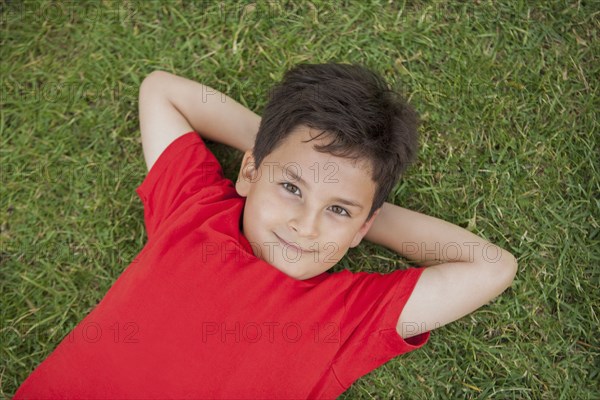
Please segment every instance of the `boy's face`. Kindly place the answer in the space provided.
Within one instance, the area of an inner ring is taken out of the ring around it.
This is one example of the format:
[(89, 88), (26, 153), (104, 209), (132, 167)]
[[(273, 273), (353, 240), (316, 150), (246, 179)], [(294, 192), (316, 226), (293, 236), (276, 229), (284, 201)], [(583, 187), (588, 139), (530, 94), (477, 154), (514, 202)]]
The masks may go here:
[(327, 143), (326, 135), (307, 143), (302, 142), (316, 136), (319, 132), (300, 125), (271, 153), (265, 158), (257, 170), (250, 150), (245, 153), (236, 187), (238, 194), (246, 198), (243, 219), (243, 233), (252, 246), (254, 254), (289, 276), (301, 280), (308, 279), (328, 270), (342, 258), (350, 247), (357, 246), (376, 218), (379, 210), (367, 221), (366, 219), (371, 208), (376, 188), (369, 171), (362, 163), (313, 150), (313, 145)]

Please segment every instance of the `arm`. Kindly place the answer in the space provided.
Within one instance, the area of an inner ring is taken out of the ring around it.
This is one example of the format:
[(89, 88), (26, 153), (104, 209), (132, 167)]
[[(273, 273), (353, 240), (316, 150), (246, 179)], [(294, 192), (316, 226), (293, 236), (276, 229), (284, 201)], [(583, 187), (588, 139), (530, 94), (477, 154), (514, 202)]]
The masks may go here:
[(165, 148), (178, 137), (193, 130), (199, 133), (203, 138), (223, 143), (244, 152), (253, 147), (255, 138), (260, 122), (260, 117), (223, 93), (204, 85), (163, 71), (154, 71), (145, 78), (140, 87), (139, 100), (140, 127), (145, 161), (149, 170)]
[(394, 205), (385, 203), (365, 237), (369, 241), (382, 245), (417, 263), (429, 267), (424, 270), (398, 320), (397, 331), (404, 338), (415, 336), (421, 333), (435, 329), (458, 319), (474, 311), (496, 297), (512, 284), (517, 268), (516, 259), (510, 253), (463, 229), (448, 222)]
[[(504, 291), (511, 283), (516, 273), (516, 260), (511, 254), (457, 226), (441, 220), (385, 203), (365, 237), (369, 241), (382, 245), (424, 266), (442, 263), (428, 268), (423, 272), (399, 319), (397, 327), (398, 333), (406, 338), (437, 328), (462, 317), (480, 307)], [(194, 130), (207, 139), (223, 143), (242, 151), (251, 149), (260, 123), (260, 117), (225, 95), (209, 87), (162, 71), (155, 71), (146, 78), (140, 87), (140, 125), (145, 158), (149, 170), (164, 149), (175, 139), (185, 133)]]

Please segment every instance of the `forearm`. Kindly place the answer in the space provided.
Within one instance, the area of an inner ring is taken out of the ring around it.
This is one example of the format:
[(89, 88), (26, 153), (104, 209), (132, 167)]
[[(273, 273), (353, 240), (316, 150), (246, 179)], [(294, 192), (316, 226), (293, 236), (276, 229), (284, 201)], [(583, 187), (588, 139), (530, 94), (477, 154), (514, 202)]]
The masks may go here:
[(462, 228), (451, 223), (388, 203), (385, 203), (376, 219), (364, 238), (369, 241), (384, 246), (413, 261), (422, 266), (428, 266), (446, 262), (452, 262), (495, 263), (503, 261), (509, 262), (513, 255), (498, 247)]
[(225, 144), (241, 151), (245, 151), (253, 147), (255, 138), (261, 118), (253, 112), (226, 95), (210, 87), (194, 81), (162, 71), (156, 71), (152, 73), (153, 87), (173, 105), (196, 131), (204, 138)]

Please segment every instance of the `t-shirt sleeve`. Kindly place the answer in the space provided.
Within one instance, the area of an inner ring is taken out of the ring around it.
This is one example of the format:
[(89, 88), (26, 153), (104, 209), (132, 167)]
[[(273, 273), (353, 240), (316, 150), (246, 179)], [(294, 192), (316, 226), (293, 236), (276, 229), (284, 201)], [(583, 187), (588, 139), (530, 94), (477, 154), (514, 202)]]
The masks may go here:
[(396, 328), (399, 317), (415, 286), (421, 274), (425, 268), (410, 268), (403, 270), (398, 270), (388, 274), (368, 273), (355, 273), (352, 284), (345, 297), (345, 312), (341, 326), (341, 345), (340, 350), (332, 366), (335, 374), (342, 385), (349, 387), (355, 380), (380, 366), (394, 357), (422, 347), (429, 340), (430, 332), (427, 331), (419, 335), (404, 339), (398, 334)]
[(205, 145), (203, 141), (197, 133), (193, 131), (178, 137), (165, 148), (153, 165), (142, 183), (135, 190), (144, 205), (144, 218), (148, 239), (151, 239), (154, 234), (167, 219), (193, 195), (208, 188), (224, 184), (224, 176), (220, 165), (215, 157)]

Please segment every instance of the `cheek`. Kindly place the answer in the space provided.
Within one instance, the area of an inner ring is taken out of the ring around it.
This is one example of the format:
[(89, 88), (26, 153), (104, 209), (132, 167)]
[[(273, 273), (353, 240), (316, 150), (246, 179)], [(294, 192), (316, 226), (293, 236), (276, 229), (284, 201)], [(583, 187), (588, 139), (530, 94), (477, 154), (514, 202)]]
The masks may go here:
[(342, 244), (350, 243), (354, 235), (354, 233), (359, 229), (351, 224), (341, 222), (338, 220), (333, 220), (333, 219), (326, 224), (326, 228), (323, 230), (328, 233), (325, 235), (333, 240), (336, 240)]
[(283, 208), (281, 203), (275, 194), (267, 192), (269, 190), (257, 190), (247, 200), (250, 213), (252, 219), (260, 224), (261, 227), (270, 228), (268, 225), (277, 222), (282, 216), (282, 212)]
[(331, 224), (323, 230), (326, 232), (322, 237), (324, 251), (331, 255), (335, 254), (337, 258), (341, 258), (347, 251), (354, 236), (354, 230), (338, 223), (339, 224)]

